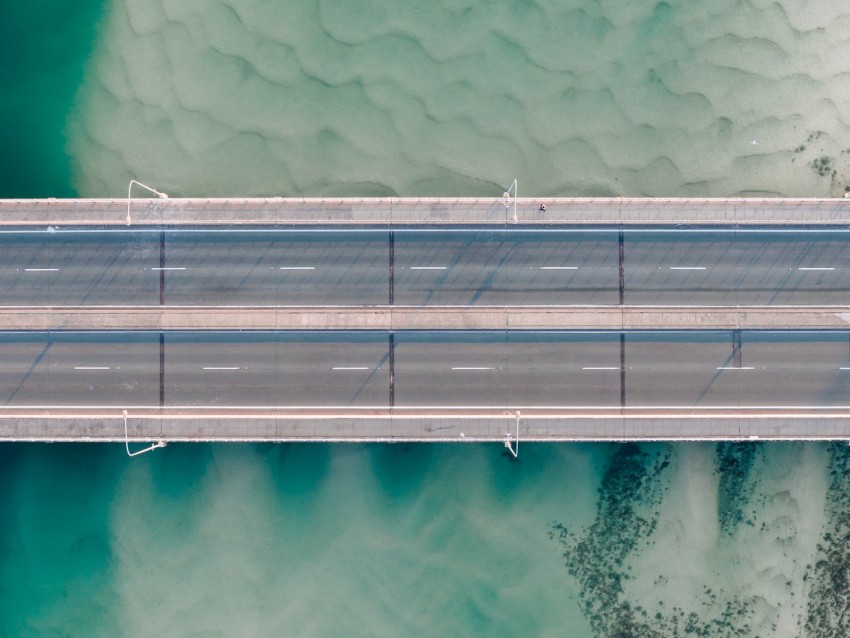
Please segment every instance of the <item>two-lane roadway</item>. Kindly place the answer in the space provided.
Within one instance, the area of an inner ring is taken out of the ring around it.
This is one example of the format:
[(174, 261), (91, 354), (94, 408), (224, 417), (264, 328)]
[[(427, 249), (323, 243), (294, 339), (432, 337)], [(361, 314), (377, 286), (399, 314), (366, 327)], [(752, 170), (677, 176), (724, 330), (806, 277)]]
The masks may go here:
[(850, 230), (678, 230), (526, 228), (489, 229), (313, 230), (283, 229), (74, 230), (0, 231), (0, 306), (95, 305), (226, 305), (311, 306), (404, 304), (409, 305), (616, 305), (622, 302), (635, 305), (850, 305)]
[(83, 406), (166, 407), (199, 406), (219, 407), (410, 408), (502, 407), (506, 409), (536, 408), (703, 407), (850, 407), (850, 331), (579, 332), (575, 331), (530, 332), (474, 331), (396, 332), (371, 331), (255, 332), (183, 332), (0, 332), (0, 404), (7, 407), (66, 407)]

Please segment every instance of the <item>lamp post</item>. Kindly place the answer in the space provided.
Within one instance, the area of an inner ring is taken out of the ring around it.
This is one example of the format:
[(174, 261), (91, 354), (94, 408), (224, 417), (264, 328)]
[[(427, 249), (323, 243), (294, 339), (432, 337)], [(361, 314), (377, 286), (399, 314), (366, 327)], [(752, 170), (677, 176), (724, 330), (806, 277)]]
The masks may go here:
[(128, 414), (127, 410), (123, 410), (122, 413), (124, 425), (125, 437), (125, 448), (129, 457), (134, 457), (156, 449), (165, 447), (167, 445), (165, 441), (159, 441), (150, 445), (145, 448), (131, 452), (129, 447), (128, 424)]
[(504, 444), (504, 446), (508, 449), (515, 459), (518, 458), (519, 432), (519, 423), (521, 414), (519, 410), (515, 411), (516, 425), (516, 436), (515, 445), (512, 444), (512, 434), (509, 432), (506, 433), (506, 438)]
[(510, 206), (511, 196), (513, 197), (513, 223), (517, 224), (518, 220), (516, 206), (517, 192), (518, 186), (517, 179), (514, 179), (512, 183), (504, 193), (505, 203), (506, 209)]
[(129, 226), (131, 223), (130, 208), (132, 188), (134, 184), (143, 188), (154, 194), (161, 199), (168, 199), (168, 195), (142, 183), (134, 179), (131, 179), (128, 187), (127, 208), (126, 224)]

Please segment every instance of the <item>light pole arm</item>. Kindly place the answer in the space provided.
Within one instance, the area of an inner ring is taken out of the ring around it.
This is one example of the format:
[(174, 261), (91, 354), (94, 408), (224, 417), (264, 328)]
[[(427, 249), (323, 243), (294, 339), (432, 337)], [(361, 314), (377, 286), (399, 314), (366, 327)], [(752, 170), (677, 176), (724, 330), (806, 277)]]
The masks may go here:
[(168, 195), (144, 184), (132, 178), (128, 186), (128, 199), (131, 199), (131, 194), (132, 188), (134, 184), (139, 186), (158, 196), (159, 198), (163, 199), (167, 199)]
[(168, 195), (142, 183), (134, 179), (131, 179), (128, 186), (127, 211), (126, 223), (129, 227), (131, 223), (130, 208), (132, 188), (134, 184), (143, 188), (154, 194), (161, 199), (168, 199)]

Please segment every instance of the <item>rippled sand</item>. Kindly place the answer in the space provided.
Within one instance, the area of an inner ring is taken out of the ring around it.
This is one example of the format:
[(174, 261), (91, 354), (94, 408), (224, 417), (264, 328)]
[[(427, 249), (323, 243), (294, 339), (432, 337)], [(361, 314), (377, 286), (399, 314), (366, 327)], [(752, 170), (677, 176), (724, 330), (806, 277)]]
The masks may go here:
[(68, 129), (79, 190), (88, 195), (121, 195), (131, 175), (183, 195), (273, 194), (278, 195), (495, 195), (516, 176), (526, 195), (725, 195), (763, 193), (801, 196), (835, 194), (850, 180), (850, 72), (850, 9), (834, 0), (674, 0), (582, 0), (523, 2), (453, 0), (422, 2), (309, 0), (208, 2), (180, 0), (114, 0)]

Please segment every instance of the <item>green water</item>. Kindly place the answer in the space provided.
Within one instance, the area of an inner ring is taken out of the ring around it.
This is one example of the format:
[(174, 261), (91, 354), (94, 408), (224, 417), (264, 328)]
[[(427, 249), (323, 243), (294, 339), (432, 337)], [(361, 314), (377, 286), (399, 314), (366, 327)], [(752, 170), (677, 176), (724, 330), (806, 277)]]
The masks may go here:
[(14, 636), (76, 635), (133, 636), (162, 635), (451, 635), (584, 634), (587, 630), (555, 544), (546, 536), (554, 514), (568, 512), (572, 521), (592, 519), (592, 502), (581, 497), (592, 493), (601, 450), (578, 446), (529, 446), (520, 463), (509, 462), (495, 446), (334, 446), (318, 445), (168, 446), (167, 453), (128, 460), (119, 446), (6, 446), (3, 451), (4, 515), (1, 564), (0, 634)]
[(175, 445), (132, 460), (116, 445), (5, 445), (0, 452), (3, 522), (0, 526), (0, 636), (266, 636), (270, 635), (361, 636), (427, 635), (656, 636), (693, 635), (846, 636), (843, 578), (850, 555), (844, 539), (850, 525), (850, 454), (846, 445), (789, 444), (524, 445), (516, 462), (496, 445)]
[(103, 16), (104, 0), (79, 0), (71, 3), (58, 0), (31, 0), (27, 2), (8, 2), (0, 5), (0, 40), (3, 44), (0, 56), (0, 78), (3, 84), (0, 99), (0, 145), (3, 151), (0, 161), (0, 198), (57, 197), (71, 197), (77, 194), (73, 184), (71, 166), (66, 148), (67, 120), (74, 106), (76, 95), (83, 81), (84, 70), (95, 45), (97, 22)]
[[(111, 2), (35, 2), (2, 7), (2, 197), (123, 195), (131, 176), (181, 195), (497, 195), (517, 176), (521, 195), (726, 195), (760, 193), (808, 196), (838, 194), (850, 177), (848, 82), (850, 12), (831, 0), (566, 0), (555, 2), (452, 0), (428, 3), (228, 0), (115, 0)], [(850, 453), (846, 446), (821, 444), (522, 445), (518, 462), (497, 445), (176, 445), (130, 460), (119, 445), (5, 445), (0, 451), (0, 636), (484, 636), (846, 636)]]

